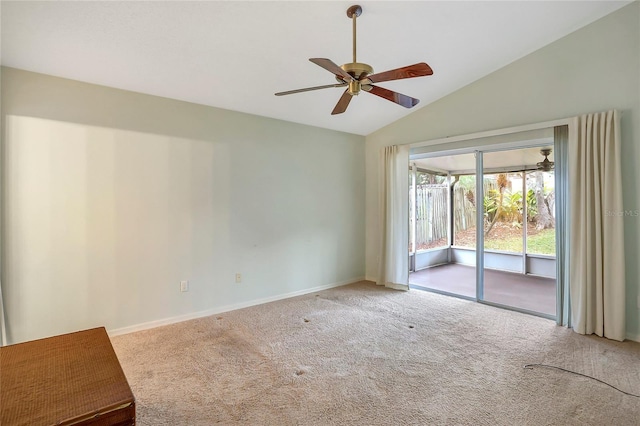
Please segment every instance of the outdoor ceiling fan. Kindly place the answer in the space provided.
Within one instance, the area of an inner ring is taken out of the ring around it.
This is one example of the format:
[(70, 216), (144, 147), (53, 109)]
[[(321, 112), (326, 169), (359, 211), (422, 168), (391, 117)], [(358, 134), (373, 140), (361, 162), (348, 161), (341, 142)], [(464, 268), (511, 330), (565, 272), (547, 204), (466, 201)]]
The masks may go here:
[(338, 83), (334, 84), (312, 87), (276, 93), (275, 96), (280, 96), (334, 87), (347, 87), (331, 114), (335, 115), (345, 112), (353, 96), (357, 95), (363, 90), (410, 109), (418, 103), (418, 99), (374, 85), (374, 83), (432, 75), (434, 71), (424, 62), (375, 74), (371, 66), (364, 63), (358, 63), (356, 59), (356, 18), (362, 14), (362, 8), (358, 5), (352, 5), (347, 11), (347, 16), (352, 19), (353, 35), (353, 62), (338, 66), (328, 58), (309, 58), (310, 61), (334, 74)]
[(543, 161), (539, 162), (536, 164), (537, 168), (537, 170), (544, 171), (550, 171), (554, 169), (554, 162), (549, 161), (548, 157), (551, 153), (551, 148), (545, 148), (540, 150), (541, 155), (545, 157)]

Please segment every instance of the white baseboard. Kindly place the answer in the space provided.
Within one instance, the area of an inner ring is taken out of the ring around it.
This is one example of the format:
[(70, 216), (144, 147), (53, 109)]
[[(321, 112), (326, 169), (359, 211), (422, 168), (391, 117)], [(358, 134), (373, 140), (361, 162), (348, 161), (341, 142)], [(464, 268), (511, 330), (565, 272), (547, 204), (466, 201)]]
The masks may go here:
[(630, 341), (640, 342), (640, 334), (636, 334), (628, 333), (626, 335), (626, 340), (632, 340)]
[(366, 278), (363, 277), (357, 277), (348, 280), (296, 291), (279, 295), (228, 305), (217, 307), (210, 309), (181, 315), (152, 321), (125, 327), (109, 330), (107, 330), (110, 336), (116, 336), (135, 332), (190, 320), (209, 316), (231, 311), (248, 307), (285, 299), (328, 289), (342, 286), (362, 281)]

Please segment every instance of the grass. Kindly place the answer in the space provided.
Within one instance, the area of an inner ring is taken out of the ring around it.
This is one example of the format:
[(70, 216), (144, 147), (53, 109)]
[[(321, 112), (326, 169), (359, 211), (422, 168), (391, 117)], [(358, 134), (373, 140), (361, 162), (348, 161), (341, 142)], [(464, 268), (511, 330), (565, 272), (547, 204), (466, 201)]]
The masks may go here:
[[(531, 254), (536, 254), (555, 255), (555, 229), (545, 229), (534, 235), (527, 237), (527, 252)], [(497, 250), (513, 252), (522, 252), (522, 236), (515, 237), (490, 239), (485, 240), (485, 249)]]

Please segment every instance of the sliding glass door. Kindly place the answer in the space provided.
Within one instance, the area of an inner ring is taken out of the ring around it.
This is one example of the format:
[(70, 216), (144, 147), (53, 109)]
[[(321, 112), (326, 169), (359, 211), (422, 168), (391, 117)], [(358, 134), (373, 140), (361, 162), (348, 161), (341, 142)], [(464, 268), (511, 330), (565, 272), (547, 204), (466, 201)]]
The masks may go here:
[(411, 265), (410, 282), (413, 286), (551, 318), (556, 316), (555, 243), (554, 208), (555, 198), (553, 169), (541, 170), (537, 163), (543, 160), (540, 146), (470, 153), (415, 160), (411, 190)]

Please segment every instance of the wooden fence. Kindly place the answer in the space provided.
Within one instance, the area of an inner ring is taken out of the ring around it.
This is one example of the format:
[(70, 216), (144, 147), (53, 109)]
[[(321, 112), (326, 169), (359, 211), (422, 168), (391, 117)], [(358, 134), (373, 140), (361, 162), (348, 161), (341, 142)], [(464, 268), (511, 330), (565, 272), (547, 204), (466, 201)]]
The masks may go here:
[(453, 205), (454, 227), (455, 231), (460, 231), (475, 227), (476, 225), (476, 206), (475, 191), (469, 191), (459, 186), (455, 186), (453, 193)]
[[(433, 242), (447, 237), (447, 198), (448, 184), (428, 184), (416, 186), (415, 200), (416, 212), (415, 216), (416, 224), (416, 245), (418, 249), (429, 247)], [(476, 226), (476, 206), (475, 191), (469, 191), (457, 185), (453, 192), (453, 201), (452, 199), (454, 228), (456, 233)], [(491, 189), (495, 189), (495, 184), (485, 181), (485, 195)]]
[(417, 185), (416, 190), (416, 246), (420, 248), (434, 241), (447, 237), (447, 198), (448, 184), (432, 184), (430, 185)]

